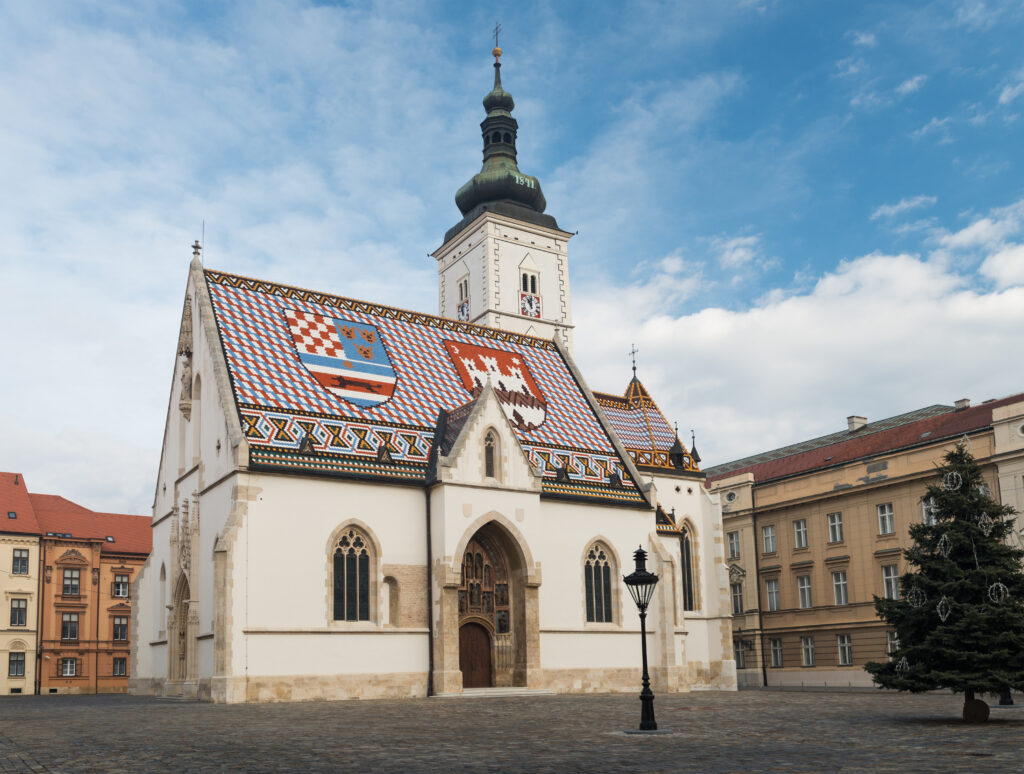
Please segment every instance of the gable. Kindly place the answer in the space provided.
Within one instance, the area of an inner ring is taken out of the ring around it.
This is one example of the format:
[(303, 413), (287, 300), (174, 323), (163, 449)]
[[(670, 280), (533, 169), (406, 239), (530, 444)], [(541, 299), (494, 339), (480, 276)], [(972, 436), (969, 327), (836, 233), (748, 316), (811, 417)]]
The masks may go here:
[[(438, 415), (469, 403), (490, 379), (517, 439), (532, 466), (543, 472), (543, 492), (553, 495), (604, 498), (618, 502), (645, 503), (645, 499), (581, 387), (553, 341), (206, 270), (205, 275), (230, 374), (233, 393), (249, 449), (249, 467), (383, 478), (411, 483), (424, 481)], [(561, 467), (568, 472), (571, 486), (555, 479)], [(386, 445), (389, 455), (377, 454)]]

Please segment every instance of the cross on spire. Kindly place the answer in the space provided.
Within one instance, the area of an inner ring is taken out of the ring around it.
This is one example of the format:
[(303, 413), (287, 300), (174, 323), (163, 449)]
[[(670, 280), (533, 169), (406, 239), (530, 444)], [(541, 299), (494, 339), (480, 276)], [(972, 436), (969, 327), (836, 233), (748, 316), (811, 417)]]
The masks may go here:
[(493, 31), (493, 34), (495, 42), (495, 47), (499, 47), (499, 36), (501, 29), (501, 24), (496, 22), (495, 27)]
[(635, 343), (631, 345), (631, 349), (629, 353), (631, 357), (632, 361), (632, 367), (634, 379), (636, 376), (636, 354), (638, 353), (638, 349), (636, 348)]
[(195, 240), (192, 246), (193, 251), (193, 255), (195, 258), (199, 258), (202, 248), (198, 240)]

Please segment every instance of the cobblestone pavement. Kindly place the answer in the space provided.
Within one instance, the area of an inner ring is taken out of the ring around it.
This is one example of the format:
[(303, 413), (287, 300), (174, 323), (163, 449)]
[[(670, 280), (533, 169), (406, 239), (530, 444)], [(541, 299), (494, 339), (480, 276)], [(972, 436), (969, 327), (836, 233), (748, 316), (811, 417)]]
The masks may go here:
[(324, 772), (513, 771), (536, 772), (818, 772), (1021, 771), (1024, 736), (1024, 697), (1015, 696), (1016, 707), (992, 707), (992, 720), (984, 726), (965, 726), (959, 719), (961, 698), (949, 694), (917, 696), (872, 692), (812, 692), (748, 691), (736, 693), (695, 693), (656, 697), (658, 725), (674, 733), (656, 736), (627, 735), (621, 732), (638, 724), (640, 707), (636, 695), (540, 696), (494, 698), (363, 701), (228, 706), (124, 696), (0, 697), (0, 771), (5, 772)]

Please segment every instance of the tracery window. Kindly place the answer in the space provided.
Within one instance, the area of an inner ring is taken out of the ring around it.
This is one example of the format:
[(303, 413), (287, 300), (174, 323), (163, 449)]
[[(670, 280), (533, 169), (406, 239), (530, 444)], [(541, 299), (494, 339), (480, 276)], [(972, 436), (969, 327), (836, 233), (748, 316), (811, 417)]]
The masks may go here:
[(502, 552), (486, 536), (478, 535), (470, 540), (463, 557), (460, 586), (458, 592), (458, 601), (460, 620), (467, 617), (483, 618), (489, 621), (498, 635), (510, 632), (509, 574)]
[(348, 528), (338, 541), (333, 558), (333, 620), (356, 621), (370, 621), (370, 543), (358, 530)]
[(690, 531), (684, 526), (680, 534), (681, 570), (681, 586), (683, 607), (684, 611), (694, 611), (696, 607), (696, 597), (693, 573), (692, 550)]
[(609, 623), (613, 621), (612, 595), (612, 581), (613, 573), (610, 552), (602, 543), (596, 543), (588, 550), (584, 570), (586, 605), (586, 622), (602, 622)]
[(496, 460), (497, 438), (494, 431), (490, 431), (485, 435), (484, 446), (484, 456), (485, 476), (491, 478), (497, 478), (497, 464)]

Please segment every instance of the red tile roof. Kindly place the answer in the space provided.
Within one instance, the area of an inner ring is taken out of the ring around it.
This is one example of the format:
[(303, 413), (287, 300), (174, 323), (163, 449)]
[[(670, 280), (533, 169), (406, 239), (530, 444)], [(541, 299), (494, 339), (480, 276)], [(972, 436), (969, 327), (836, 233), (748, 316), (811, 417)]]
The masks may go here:
[[(147, 516), (99, 513), (95, 512), (57, 495), (29, 494), (42, 532), (70, 533), (73, 538), (89, 538), (105, 540), (101, 550), (105, 552), (149, 554), (152, 548), (151, 518)], [(107, 536), (114, 537), (113, 543), (106, 541)]]
[(922, 444), (956, 437), (992, 425), (992, 409), (1024, 400), (1024, 392), (966, 409), (947, 412), (865, 435), (862, 431), (850, 431), (848, 439), (779, 458), (755, 464), (733, 466), (728, 463), (714, 467), (709, 473), (708, 483), (747, 472), (753, 473), (756, 484), (778, 479)]
[[(0, 472), (0, 533), (32, 534), (38, 535), (40, 531), (36, 515), (25, 484), (24, 477), (19, 473)], [(16, 513), (16, 519), (8, 517), (11, 512)]]

